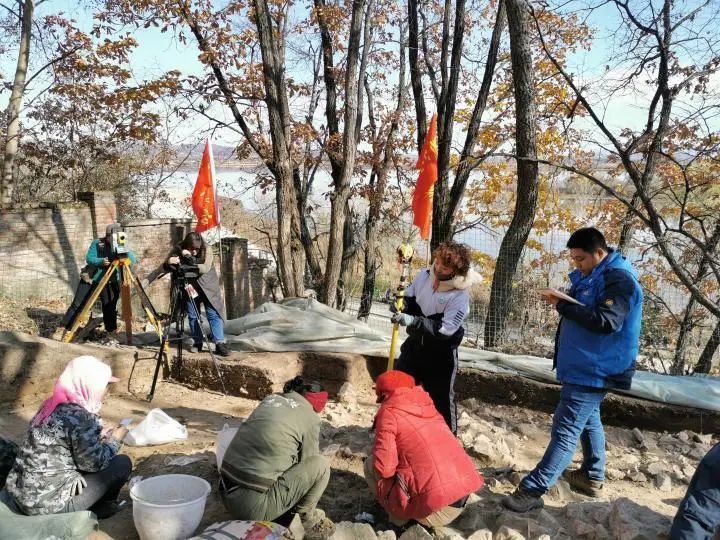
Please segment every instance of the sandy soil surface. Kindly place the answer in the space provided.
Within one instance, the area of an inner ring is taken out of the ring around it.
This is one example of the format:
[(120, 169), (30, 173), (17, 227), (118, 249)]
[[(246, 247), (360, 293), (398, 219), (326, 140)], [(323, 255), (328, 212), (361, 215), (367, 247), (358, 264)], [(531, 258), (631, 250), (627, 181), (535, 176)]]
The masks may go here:
[[(636, 538), (634, 531), (643, 533), (645, 538), (663, 538), (697, 462), (711, 446), (711, 437), (685, 432), (677, 434), (641, 433), (614, 427), (607, 428), (608, 478), (602, 499), (594, 500), (572, 492), (563, 481), (547, 495), (545, 509), (522, 516), (502, 510), (499, 501), (503, 494), (512, 491), (524, 472), (532, 468), (543, 453), (548, 442), (551, 416), (515, 407), (489, 406), (473, 399), (461, 404), (460, 439), (486, 477), (486, 486), (473, 497), (465, 513), (449, 528), (432, 532), (436, 538), (467, 538), (479, 531), (493, 532), (495, 538), (538, 538), (545, 534), (552, 538)], [(130, 416), (139, 421), (151, 408), (158, 407), (187, 426), (189, 434), (187, 441), (145, 448), (124, 447), (123, 452), (132, 457), (135, 477), (175, 473), (191, 474), (205, 478), (213, 485), (201, 527), (229, 518), (220, 500), (214, 450), (216, 434), (224, 425), (238, 426), (258, 402), (208, 392), (192, 390), (177, 384), (164, 382), (159, 384), (153, 404), (126, 396), (109, 396), (101, 413), (110, 424)], [(372, 396), (350, 394), (343, 402), (331, 402), (323, 413), (321, 450), (331, 461), (332, 478), (320, 505), (334, 522), (358, 521), (360, 513), (372, 514), (376, 532), (392, 529), (384, 513), (371, 496), (362, 477), (362, 464), (372, 445), (370, 428), (376, 407)], [(0, 417), (1, 431), (19, 442), (38, 403), (3, 413)], [(128, 506), (116, 515), (101, 522), (101, 529), (117, 540), (138, 539), (133, 525), (132, 506)], [(183, 466), (171, 464), (172, 459), (184, 456), (199, 458), (194, 462)], [(506, 530), (518, 532), (521, 536), (506, 536)], [(120, 497), (129, 499), (126, 487)]]

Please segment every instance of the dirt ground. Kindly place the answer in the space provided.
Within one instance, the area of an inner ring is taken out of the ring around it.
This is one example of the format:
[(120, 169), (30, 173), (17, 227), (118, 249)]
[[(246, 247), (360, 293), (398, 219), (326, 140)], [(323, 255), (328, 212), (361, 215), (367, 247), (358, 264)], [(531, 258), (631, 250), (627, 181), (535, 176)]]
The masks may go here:
[[(635, 433), (628, 429), (607, 427), (608, 478), (602, 499), (593, 500), (572, 492), (563, 481), (546, 498), (546, 510), (533, 512), (527, 518), (502, 510), (499, 501), (540, 458), (548, 442), (551, 416), (517, 407), (491, 406), (469, 399), (461, 405), (459, 437), (486, 477), (486, 486), (473, 498), (464, 515), (447, 529), (432, 532), (436, 538), (467, 538), (477, 530), (490, 529), (498, 539), (503, 529), (513, 529), (526, 538), (537, 538), (546, 533), (551, 538), (636, 538), (631, 531), (639, 527), (645, 538), (663, 538), (696, 463), (710, 447), (711, 437), (684, 432), (679, 434)], [(153, 404), (127, 396), (109, 396), (101, 413), (111, 424), (129, 416), (138, 421), (152, 408), (158, 407), (187, 426), (189, 434), (187, 441), (139, 449), (126, 446), (122, 451), (132, 457), (135, 477), (175, 473), (198, 475), (210, 481), (212, 488), (200, 529), (211, 523), (228, 519), (219, 496), (214, 450), (216, 433), (226, 424), (236, 427), (253, 409), (258, 402), (188, 388), (168, 381), (159, 384)], [(344, 402), (331, 402), (323, 413), (321, 449), (331, 462), (332, 474), (329, 486), (320, 505), (334, 522), (358, 521), (361, 513), (373, 515), (375, 531), (392, 529), (384, 513), (370, 495), (362, 475), (362, 464), (372, 445), (370, 428), (376, 407), (370, 395), (351, 396)], [(2, 432), (19, 441), (37, 407), (37, 403), (0, 414)], [(132, 506), (128, 506), (110, 519), (101, 521), (101, 529), (117, 540), (138, 539), (133, 525)], [(183, 466), (170, 464), (171, 459), (181, 456), (197, 457), (198, 461)], [(129, 499), (126, 487), (120, 497)]]

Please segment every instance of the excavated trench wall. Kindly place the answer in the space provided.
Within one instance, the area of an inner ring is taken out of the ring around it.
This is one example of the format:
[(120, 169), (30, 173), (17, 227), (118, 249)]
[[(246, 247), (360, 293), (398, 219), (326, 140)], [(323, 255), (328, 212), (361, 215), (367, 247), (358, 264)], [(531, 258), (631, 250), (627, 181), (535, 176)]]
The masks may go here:
[[(109, 363), (122, 382), (113, 386), (113, 392), (126, 393), (143, 400), (149, 390), (155, 363), (155, 349), (117, 348), (68, 344), (15, 332), (0, 332), (0, 402), (20, 403), (41, 399), (48, 396), (55, 381), (68, 361), (81, 354), (94, 354)], [(336, 395), (344, 383), (349, 382), (359, 395), (372, 399), (374, 379), (386, 368), (386, 358), (361, 356), (357, 354), (288, 352), (280, 353), (235, 353), (229, 358), (218, 359), (218, 363), (228, 394), (259, 400), (270, 393), (281, 391), (284, 382), (298, 375), (322, 381), (332, 396)], [(614, 394), (610, 394), (603, 404), (602, 417), (607, 424), (658, 431), (679, 431), (687, 429), (703, 433), (720, 431), (720, 413), (658, 403)], [(542, 383), (516, 376), (472, 370), (460, 370), (456, 382), (457, 400), (473, 399), (490, 404), (514, 405), (552, 413), (559, 398), (559, 386)], [(196, 388), (218, 392), (223, 390), (215, 367), (207, 354), (185, 354), (181, 363), (171, 358), (168, 365), (163, 365), (162, 375), (171, 377), (174, 381)]]

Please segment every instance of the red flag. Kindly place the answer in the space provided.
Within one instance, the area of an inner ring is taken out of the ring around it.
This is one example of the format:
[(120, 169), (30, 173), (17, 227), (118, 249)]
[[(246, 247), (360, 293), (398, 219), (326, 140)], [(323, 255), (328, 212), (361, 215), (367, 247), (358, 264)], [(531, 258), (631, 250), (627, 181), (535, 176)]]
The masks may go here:
[(413, 196), (412, 207), (414, 218), (413, 223), (419, 227), (421, 239), (428, 240), (431, 230), (434, 188), (438, 175), (437, 114), (433, 114), (431, 121), (416, 167), (419, 171), (418, 179)]
[(215, 173), (213, 155), (209, 138), (206, 142), (195, 187), (191, 198), (193, 210), (197, 218), (196, 232), (203, 232), (219, 225), (219, 215), (218, 211), (215, 187)]

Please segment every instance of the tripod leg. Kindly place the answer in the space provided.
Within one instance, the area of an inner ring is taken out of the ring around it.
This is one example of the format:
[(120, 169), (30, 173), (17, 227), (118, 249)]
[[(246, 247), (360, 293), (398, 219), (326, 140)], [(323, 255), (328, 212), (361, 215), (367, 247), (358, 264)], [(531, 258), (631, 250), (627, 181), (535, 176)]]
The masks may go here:
[(157, 359), (150, 392), (147, 397), (148, 402), (152, 401), (154, 395), (159, 374), (163, 359), (167, 360), (166, 350), (168, 349), (168, 340), (173, 321), (172, 317), (175, 312), (178, 296), (174, 290), (171, 294), (171, 301), (170, 310), (171, 318), (168, 322), (163, 331), (159, 349), (157, 355)]
[(130, 268), (123, 263), (120, 267), (121, 273), (121, 291), (122, 313), (125, 325), (125, 329), (127, 344), (132, 345), (132, 308), (130, 294), (130, 281), (128, 275)]
[(197, 305), (193, 300), (187, 303), (194, 312), (194, 315), (197, 319), (203, 339), (203, 341), (208, 349), (210, 355), (216, 370), (224, 394), (227, 395), (227, 392), (225, 387), (223, 378), (220, 370), (218, 361), (215, 355), (210, 348), (209, 340), (206, 333), (202, 327), (199, 311)]
[(65, 334), (63, 338), (64, 342), (69, 343), (74, 339), (75, 335), (79, 328), (88, 322), (90, 313), (100, 295), (108, 283), (110, 279), (118, 269), (118, 261), (114, 260), (93, 291), (88, 299), (81, 312), (76, 316), (70, 329)]

